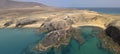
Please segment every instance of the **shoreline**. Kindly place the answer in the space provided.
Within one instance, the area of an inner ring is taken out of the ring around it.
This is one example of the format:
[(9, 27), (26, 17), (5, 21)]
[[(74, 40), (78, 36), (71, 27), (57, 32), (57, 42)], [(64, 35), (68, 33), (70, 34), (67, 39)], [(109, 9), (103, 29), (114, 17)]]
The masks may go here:
[[(58, 47), (63, 44), (64, 45), (69, 44), (67, 43), (71, 40), (69, 40), (72, 36), (70, 35), (77, 35), (72, 37), (74, 37), (74, 38), (80, 42), (80, 41), (84, 41), (80, 36), (79, 38), (78, 35), (79, 36), (78, 32), (76, 28), (87, 26), (93, 26), (101, 28), (105, 30), (110, 23), (115, 21), (116, 20), (120, 20), (120, 15), (115, 16), (117, 15), (106, 14), (102, 14), (94, 11), (84, 10), (75, 10), (77, 9), (71, 10), (66, 10), (68, 9), (64, 10), (55, 10), (49, 11), (51, 10), (47, 11), (39, 11), (27, 12), (27, 13), (21, 10), (23, 12), (16, 11), (12, 13), (11, 12), (7, 14), (2, 13), (1, 15), (0, 13), (1, 18), (0, 25), (1, 28), (0, 29), (2, 29), (2, 27), (11, 28), (13, 29), (17, 27), (15, 26), (19, 26), (16, 28), (35, 28), (39, 30), (39, 31), (44, 33), (45, 32), (50, 32), (47, 34), (47, 38), (43, 40), (43, 46), (40, 44), (39, 43), (36, 49), (40, 50), (40, 48), (45, 48), (42, 50), (45, 50), (49, 48), (50, 47)], [(47, 46), (47, 47), (45, 46), (46, 44)], [(29, 11), (31, 11), (30, 9)], [(76, 37), (78, 37), (78, 38), (76, 38)], [(74, 33), (76, 34), (73, 34)], [(52, 42), (49, 42), (50, 41)], [(47, 43), (48, 42), (50, 43)], [(50, 45), (47, 45), (48, 44)]]
[[(54, 10), (54, 11), (46, 11), (44, 10), (44, 11), (42, 11), (42, 13), (40, 13), (41, 11), (39, 11), (37, 12), (37, 11), (35, 11), (30, 14), (30, 16), (27, 16), (28, 15), (28, 13), (26, 13), (23, 15), (23, 14), (21, 14), (20, 13), (16, 11), (15, 13), (14, 13), (14, 11), (13, 11), (13, 14), (10, 13), (7, 14), (10, 15), (9, 17), (5, 14), (2, 13), (2, 15), (0, 14), (1, 17), (0, 18), (2, 18), (0, 19), (2, 21), (0, 22), (1, 25), (0, 25), (0, 28), (3, 28), (5, 23), (9, 22), (9, 21), (13, 21), (13, 24), (9, 25), (8, 27), (5, 28), (14, 28), (18, 22), (19, 23), (19, 21), (21, 21), (22, 20), (24, 22), (26, 20), (30, 18), (31, 20), (39, 20), (36, 23), (33, 23), (33, 24), (28, 24), (28, 25), (23, 26), (23, 28), (39, 28), (44, 21), (46, 21), (47, 19), (51, 18), (50, 20), (52, 19), (60, 20), (62, 18), (63, 20), (64, 18), (71, 18), (74, 21), (73, 27), (86, 26), (86, 25), (90, 25), (90, 26), (98, 26), (98, 27), (101, 27), (105, 29), (105, 27), (104, 24), (107, 24), (115, 20), (115, 19), (119, 19), (120, 15), (105, 14), (103, 13), (102, 15), (101, 13), (98, 12), (95, 12), (95, 11), (89, 11), (89, 10), (76, 10), (76, 9), (73, 10), (71, 9), (71, 10), (67, 10), (66, 8), (65, 10), (60, 10), (57, 12), (57, 10)], [(18, 15), (14, 16), (14, 14), (16, 14), (17, 13)], [(19, 16), (19, 17), (16, 18), (16, 16)], [(21, 11), (25, 9), (22, 9)], [(19, 16), (19, 14), (21, 15)], [(113, 19), (114, 17), (115, 19)], [(26, 16), (23, 16), (26, 15)], [(28, 10), (30, 10), (28, 9)], [(5, 17), (3, 18), (3, 17)], [(12, 19), (12, 18), (14, 18)], [(33, 19), (33, 18), (35, 18)], [(4, 11), (3, 11), (4, 12)], [(24, 12), (23, 12), (24, 13)]]

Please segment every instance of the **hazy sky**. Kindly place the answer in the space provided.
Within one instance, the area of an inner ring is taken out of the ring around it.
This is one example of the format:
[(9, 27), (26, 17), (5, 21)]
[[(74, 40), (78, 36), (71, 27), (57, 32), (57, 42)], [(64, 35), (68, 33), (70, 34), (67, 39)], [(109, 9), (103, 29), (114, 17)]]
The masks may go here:
[(31, 1), (38, 2), (39, 2), (47, 5), (61, 7), (120, 7), (120, 0), (20, 0), (22, 1), (26, 1), (33, 2)]

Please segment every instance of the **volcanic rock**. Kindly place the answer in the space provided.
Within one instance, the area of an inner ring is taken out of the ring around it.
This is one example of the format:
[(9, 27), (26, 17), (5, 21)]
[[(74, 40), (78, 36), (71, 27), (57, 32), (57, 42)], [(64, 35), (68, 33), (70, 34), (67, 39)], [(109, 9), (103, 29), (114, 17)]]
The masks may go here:
[(113, 22), (112, 23), (108, 25), (107, 29), (105, 31), (107, 35), (113, 39), (113, 41), (117, 42), (120, 46), (120, 21), (115, 21)]

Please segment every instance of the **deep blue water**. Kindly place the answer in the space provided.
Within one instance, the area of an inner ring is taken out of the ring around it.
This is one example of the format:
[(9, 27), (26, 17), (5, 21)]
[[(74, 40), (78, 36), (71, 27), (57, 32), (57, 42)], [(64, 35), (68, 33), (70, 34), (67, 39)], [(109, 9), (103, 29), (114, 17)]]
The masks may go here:
[(100, 13), (113, 14), (120, 14), (120, 8), (78, 8), (76, 9), (88, 10), (95, 11)]

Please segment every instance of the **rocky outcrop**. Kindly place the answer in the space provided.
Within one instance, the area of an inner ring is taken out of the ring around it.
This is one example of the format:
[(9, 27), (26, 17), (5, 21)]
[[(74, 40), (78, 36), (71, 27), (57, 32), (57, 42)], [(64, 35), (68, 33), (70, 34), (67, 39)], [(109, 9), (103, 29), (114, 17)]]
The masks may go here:
[(13, 25), (13, 21), (9, 21), (5, 23), (4, 26), (5, 27), (7, 27), (11, 25), (12, 23)]
[(16, 27), (23, 27), (25, 25), (32, 24), (37, 22), (37, 20), (27, 19), (24, 19), (20, 20), (20, 21), (16, 23)]
[(65, 20), (60, 19), (56, 20), (54, 19), (53, 21), (53, 19), (49, 21), (46, 21), (42, 24), (40, 28), (40, 32), (48, 32), (56, 30), (67, 29), (71, 27), (71, 25)]
[(104, 45), (103, 44), (104, 47), (109, 49), (115, 53), (113, 54), (120, 54), (120, 20), (119, 19), (117, 20), (110, 21), (112, 22), (108, 24), (105, 30), (103, 30), (103, 33), (102, 31), (100, 37), (102, 38), (100, 38), (102, 42)]
[(36, 50), (41, 51), (45, 51), (49, 48), (53, 47), (57, 47), (57, 48), (61, 46), (62, 45), (68, 45), (71, 38), (74, 37), (78, 42), (83, 43), (84, 41), (84, 39), (80, 37), (79, 30), (75, 28), (74, 28), (70, 25), (74, 24), (70, 22), (73, 20), (70, 20), (69, 16), (67, 20), (67, 18), (57, 20), (55, 19), (47, 20), (47, 23), (46, 21), (41, 25), (40, 30), (41, 33), (47, 32), (48, 33), (44, 40), (41, 41), (43, 42), (41, 42), (37, 45), (36, 46)]
[(105, 31), (107, 35), (113, 39), (113, 41), (114, 41), (120, 45), (120, 20), (118, 21), (114, 21), (108, 25), (107, 29)]
[(61, 30), (51, 31), (51, 32), (47, 34), (46, 38), (40, 43), (36, 46), (36, 49), (40, 51), (45, 51), (49, 48), (53, 47), (57, 47), (57, 48), (62, 45), (68, 45), (71, 35), (72, 36), (69, 29), (67, 30)]
[[(105, 29), (106, 24), (110, 24), (108, 23), (110, 22), (117, 18), (118, 17), (120, 16), (109, 15), (105, 14), (100, 14), (96, 12), (92, 11), (84, 10), (75, 10), (63, 9), (59, 10), (61, 9), (47, 8), (43, 9), (35, 8), (28, 9), (30, 8), (27, 9), (16, 9), (10, 10), (0, 11), (0, 15), (1, 19), (0, 20), (1, 20), (0, 24), (0, 28), (3, 28), (5, 23), (7, 23), (5, 22), (12, 19), (16, 21), (15, 22), (14, 25), (9, 26), (6, 28), (14, 28), (16, 23), (17, 24), (19, 25), (19, 21), (22, 21), (19, 19), (28, 18), (33, 19), (33, 18), (40, 21), (38, 22), (40, 23), (29, 24), (28, 26), (28, 24), (24, 26), (24, 28), (28, 28), (30, 25), (30, 28), (39, 28), (40, 24), (42, 29), (42, 27), (49, 27), (50, 27), (50, 25), (52, 28), (48, 28), (51, 30), (55, 28), (52, 27), (53, 26), (56, 26), (57, 24), (55, 24), (55, 23), (59, 21), (59, 22), (58, 24), (64, 24), (62, 23), (67, 22), (67, 26), (69, 24), (75, 27), (84, 26), (96, 26), (101, 27)], [(60, 28), (60, 27), (58, 28), (57, 26), (57, 28), (54, 29), (61, 29)], [(38, 20), (40, 19), (44, 18), (43, 19), (45, 20)], [(54, 19), (56, 20), (52, 21), (50, 20)], [(46, 26), (46, 25), (43, 24), (50, 24)], [(51, 24), (52, 23), (53, 25), (51, 26)], [(46, 21), (45, 22), (45, 23), (42, 22)], [(50, 19), (47, 18), (52, 18)], [(47, 19), (48, 19), (48, 21), (46, 20)], [(54, 24), (53, 23), (52, 22), (54, 22)], [(42, 26), (43, 25), (45, 26)]]

